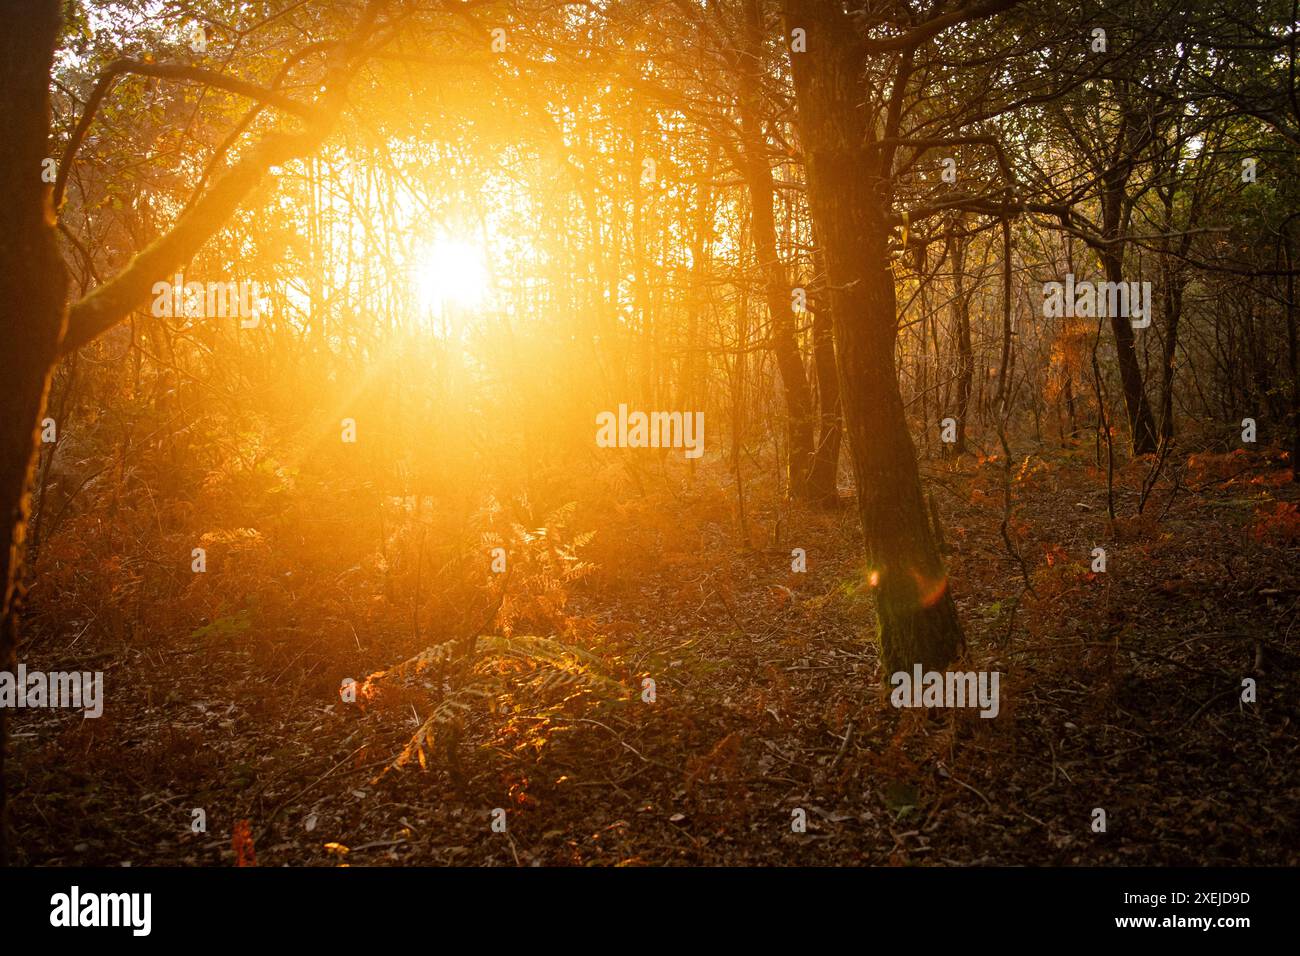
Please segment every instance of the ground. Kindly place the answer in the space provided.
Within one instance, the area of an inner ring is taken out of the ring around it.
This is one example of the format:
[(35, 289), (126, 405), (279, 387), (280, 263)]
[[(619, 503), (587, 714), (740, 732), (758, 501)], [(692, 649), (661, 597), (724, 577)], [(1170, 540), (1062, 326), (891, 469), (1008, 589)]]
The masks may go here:
[[(387, 634), (342, 623), (298, 623), (291, 600), (273, 629), (259, 624), (297, 586), (264, 581), (241, 617), (169, 631), (114, 625), (76, 610), (50, 579), (37, 585), (24, 660), (30, 669), (102, 669), (108, 690), (104, 717), (92, 721), (65, 711), (21, 711), (13, 723), (12, 808), (18, 864), (75, 865), (265, 865), (653, 865), (1300, 864), (1300, 662), (1297, 485), (1267, 454), (1198, 455), (1170, 460), (1138, 517), (1146, 460), (1117, 471), (1112, 525), (1104, 475), (1088, 449), (1031, 456), (927, 461), (924, 472), (943, 524), (952, 589), (967, 629), (969, 667), (1001, 672), (1001, 713), (895, 710), (882, 692), (855, 512), (798, 509), (753, 491), (745, 502), (750, 548), (736, 531), (738, 513), (727, 477), (641, 476), (622, 505), (575, 509), (574, 526), (597, 526), (588, 573), (566, 590), (564, 616), (585, 623), (573, 632), (626, 690), (620, 702), (564, 688), (537, 702), (522, 692), (465, 712), (455, 744), (430, 748), (427, 761), (386, 770), (428, 714), (437, 689), (426, 671), (353, 704), (339, 697), (340, 677), (381, 671), (437, 640), (466, 636), (458, 622), (390, 616)], [(1001, 533), (1004, 479), (1012, 490), (1011, 555)], [(790, 551), (805, 548), (808, 572), (792, 573)], [(1091, 571), (1096, 546), (1106, 547), (1106, 572)], [(492, 830), (493, 809), (505, 809), (506, 833)], [(1243, 701), (1243, 679), (1256, 681), (1257, 700)], [(193, 832), (194, 808), (205, 810), (206, 832)], [(1095, 832), (1096, 808), (1105, 810), (1105, 832)], [(801, 808), (807, 832), (791, 829)]]

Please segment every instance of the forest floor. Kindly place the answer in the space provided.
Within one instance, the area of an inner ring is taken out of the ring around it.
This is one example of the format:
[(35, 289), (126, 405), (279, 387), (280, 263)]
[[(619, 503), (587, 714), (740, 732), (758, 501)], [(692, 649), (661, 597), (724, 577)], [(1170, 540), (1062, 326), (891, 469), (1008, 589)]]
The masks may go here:
[[(58, 711), (21, 711), (13, 721), (12, 809), (19, 863), (43, 865), (232, 865), (235, 823), (245, 819), (258, 865), (653, 865), (1300, 864), (1300, 579), (1300, 491), (1277, 461), (1258, 454), (1202, 455), (1170, 461), (1141, 518), (1136, 513), (1148, 462), (1131, 463), (1115, 475), (1115, 523), (1108, 519), (1105, 473), (1085, 450), (1012, 461), (972, 457), (923, 465), (944, 528), (951, 583), (967, 632), (969, 668), (1001, 672), (1001, 712), (895, 710), (881, 691), (856, 513), (789, 509), (754, 496), (749, 506), (751, 548), (735, 543), (734, 519), (679, 492), (661, 496), (664, 523), (693, 529), (686, 542), (655, 547), (627, 532), (626, 546), (655, 552), (624, 571), (607, 567), (572, 589), (569, 610), (597, 623), (604, 642), (589, 649), (609, 660), (628, 690), (626, 701), (532, 712), (524, 699), (507, 713), (468, 716), (453, 756), (383, 772), (427, 713), (427, 693), (364, 707), (338, 699), (339, 655), (359, 678), (420, 650), (409, 633), (274, 641), (214, 639), (212, 632), (112, 636), (91, 625), (32, 635), (22, 657), (29, 669), (103, 669), (109, 702), (100, 720)], [(1024, 574), (1001, 537), (1004, 478), (1010, 480), (1014, 507), (1007, 531), (1024, 562)], [(791, 549), (806, 549), (807, 573), (791, 572)], [(1094, 546), (1107, 548), (1106, 572), (1090, 571)], [(1242, 702), (1245, 677), (1257, 681), (1258, 702)], [(494, 807), (506, 809), (507, 832), (491, 829)], [(192, 830), (193, 809), (205, 810), (206, 832)], [(642, 700), (643, 677), (655, 680), (655, 701)], [(1094, 831), (1095, 809), (1105, 810), (1106, 832)], [(798, 808), (806, 815), (806, 833), (792, 831)]]

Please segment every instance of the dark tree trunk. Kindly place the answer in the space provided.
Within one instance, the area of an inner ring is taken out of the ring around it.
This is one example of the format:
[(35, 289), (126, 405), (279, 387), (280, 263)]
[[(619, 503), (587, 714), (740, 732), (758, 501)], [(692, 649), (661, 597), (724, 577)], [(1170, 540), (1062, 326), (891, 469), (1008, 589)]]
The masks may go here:
[[(1138, 116), (1130, 109), (1125, 109), (1120, 134), (1121, 147), (1128, 149), (1102, 176), (1101, 206), (1105, 244), (1099, 247), (1106, 280), (1115, 283), (1123, 281), (1124, 240), (1129, 218), (1129, 201), (1126, 195), (1126, 187), (1137, 148), (1134, 144), (1140, 136)], [(1155, 453), (1157, 445), (1154, 420), (1146, 394), (1136, 351), (1134, 331), (1129, 316), (1110, 315), (1110, 322), (1115, 342), (1122, 387), (1132, 440), (1133, 454), (1140, 455)]]
[(873, 160), (862, 104), (862, 54), (854, 48), (854, 28), (837, 4), (823, 0), (787, 0), (785, 34), (797, 26), (807, 30), (808, 53), (792, 55), (800, 139), (806, 154), (810, 208), (826, 257), (842, 405), (857, 488), (867, 561), (865, 572), (875, 590), (883, 673), (908, 670), (917, 662), (927, 669), (944, 669), (960, 652), (963, 636), (925, 508), (915, 450), (905, 417), (895, 364), (898, 323), (896, 295), (888, 253), (890, 181)]
[[(1191, 227), (1195, 225), (1199, 190), (1193, 190), (1191, 197), (1192, 212), (1188, 222), (1188, 228), (1181, 237), (1174, 239), (1178, 226), (1175, 215), (1175, 198), (1177, 190), (1174, 184), (1177, 168), (1169, 169), (1170, 184), (1156, 186), (1163, 214), (1162, 227), (1165, 237), (1160, 240), (1160, 301), (1164, 303), (1165, 330), (1162, 353), (1162, 375), (1160, 397), (1159, 439), (1163, 443), (1171, 442), (1175, 434), (1173, 396), (1179, 328), (1183, 306), (1184, 281), (1177, 262), (1189, 252), (1193, 236)], [(1175, 140), (1181, 139), (1181, 131)]]
[(824, 284), (824, 257), (818, 251), (815, 255), (820, 286), (816, 293), (813, 317), (813, 341), (816, 378), (820, 410), (818, 439), (809, 480), (809, 497), (815, 503), (824, 507), (838, 503), (838, 466), (842, 434), (841, 403), (834, 343), (834, 321)]
[(957, 404), (956, 412), (957, 432), (954, 453), (959, 455), (966, 452), (967, 419), (969, 412), (974, 367), (968, 293), (965, 287), (965, 256), (967, 245), (964, 233), (965, 217), (959, 216), (954, 224), (952, 239), (952, 253), (954, 284), (954, 296), (952, 305), (958, 357)]
[(1001, 229), (1003, 240), (1003, 269), (1002, 308), (1003, 316), (1000, 360), (994, 402), (997, 406), (998, 421), (1004, 425), (1009, 412), (1012, 348), (1012, 244), (1009, 218), (1003, 216), (1001, 223)]
[(788, 461), (786, 478), (791, 496), (805, 501), (809, 496), (809, 478), (814, 456), (814, 422), (811, 393), (798, 343), (792, 300), (792, 290), (778, 255), (773, 207), (775, 191), (766, 142), (762, 129), (761, 76), (763, 41), (762, 15), (757, 0), (746, 0), (739, 103), (745, 179), (751, 196), (753, 241), (771, 323), (771, 343), (782, 383), (786, 409)]
[(702, 410), (704, 391), (702, 383), (705, 369), (701, 331), (701, 319), (704, 313), (707, 299), (706, 277), (711, 235), (710, 219), (714, 206), (711, 182), (713, 164), (711, 160), (705, 166), (696, 190), (696, 200), (691, 235), (691, 251), (692, 263), (689, 289), (687, 330), (687, 352), (682, 373), (681, 398), (678, 404), (685, 410)]
[[(0, 507), (4, 514), (8, 539), (0, 554), (4, 588), (0, 622), (0, 670), (12, 670), (16, 662), (18, 610), (23, 596), (22, 572), (32, 473), (38, 445), (38, 431), (65, 321), (66, 270), (56, 245), (50, 187), (42, 182), (42, 161), (50, 154), (48, 84), (59, 27), (59, 0), (0, 0), (0, 83), (5, 91), (0, 100), (0, 188), (5, 198), (0, 207), (0, 358), (3, 411), (0, 415)], [(0, 863), (8, 863), (8, 836), (4, 757), (7, 747), (6, 710), (0, 708)]]
[(1291, 237), (1289, 230), (1291, 220), (1296, 214), (1283, 223), (1283, 246), (1285, 254), (1286, 278), (1286, 300), (1285, 309), (1287, 329), (1289, 367), (1291, 378), (1291, 389), (1289, 413), (1291, 437), (1292, 482), (1300, 482), (1300, 371), (1298, 349), (1295, 280)]
[[(1132, 448), (1135, 455), (1150, 454), (1156, 452), (1157, 442), (1153, 416), (1146, 394), (1136, 351), (1134, 331), (1128, 316), (1111, 315), (1110, 322), (1116, 345), (1118, 361), (1124, 397), (1132, 438)], [(1123, 281), (1122, 256), (1107, 254), (1103, 256), (1107, 281), (1117, 283)]]
[(1174, 431), (1173, 383), (1175, 374), (1177, 339), (1182, 308), (1182, 283), (1176, 276), (1172, 264), (1166, 261), (1163, 268), (1162, 284), (1164, 293), (1166, 327), (1162, 357), (1160, 440), (1165, 443), (1173, 439)]

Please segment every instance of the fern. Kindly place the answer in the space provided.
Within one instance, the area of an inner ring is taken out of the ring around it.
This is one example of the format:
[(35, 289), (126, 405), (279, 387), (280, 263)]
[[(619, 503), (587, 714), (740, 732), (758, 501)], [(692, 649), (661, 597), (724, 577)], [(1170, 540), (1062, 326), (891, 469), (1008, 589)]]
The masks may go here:
[[(414, 760), (425, 770), (445, 728), (472, 715), (476, 707), (491, 711), (490, 704), (504, 696), (537, 698), (545, 712), (556, 712), (584, 694), (599, 695), (601, 699), (626, 700), (630, 696), (627, 686), (604, 673), (599, 661), (587, 651), (552, 638), (529, 635), (485, 635), (475, 641), (472, 659), (460, 662), (466, 669), (446, 688), (428, 716), (383, 773), (403, 767)], [(386, 678), (412, 676), (433, 665), (445, 665), (454, 659), (456, 641), (449, 641), (430, 647), (401, 663), (367, 678), (362, 687), (364, 697), (375, 696), (378, 682)], [(512, 669), (521, 664), (524, 670)]]
[[(630, 695), (627, 686), (609, 676), (599, 659), (570, 641), (579, 631), (566, 611), (570, 586), (595, 568), (579, 554), (595, 539), (595, 532), (573, 533), (568, 526), (578, 509), (574, 501), (553, 509), (538, 523), (526, 496), (517, 502), (517, 519), (507, 518), (501, 505), (491, 498), (477, 517), (490, 526), (477, 528), (477, 536), (483, 548), (505, 547), (510, 565), (493, 619), (495, 632), (470, 639), (451, 638), (430, 646), (402, 662), (368, 677), (361, 687), (361, 699), (372, 699), (384, 681), (409, 680), (432, 668), (438, 683), (431, 711), (383, 774), (416, 761), (424, 769), (445, 740), (452, 755), (455, 740), (466, 721), (495, 714), (508, 699), (516, 709), (523, 703), (542, 715), (555, 713), (581, 699), (626, 700)], [(516, 627), (553, 633), (551, 637), (515, 633)]]

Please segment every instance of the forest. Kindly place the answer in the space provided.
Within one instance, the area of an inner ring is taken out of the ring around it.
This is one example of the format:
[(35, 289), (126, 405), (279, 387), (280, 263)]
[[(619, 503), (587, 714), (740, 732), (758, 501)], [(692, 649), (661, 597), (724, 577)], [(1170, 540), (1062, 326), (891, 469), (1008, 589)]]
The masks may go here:
[(0, 0), (0, 502), (9, 542), (0, 552), (0, 862), (22, 867), (1294, 866), (1300, 863), (1300, 367), (1299, 0)]

